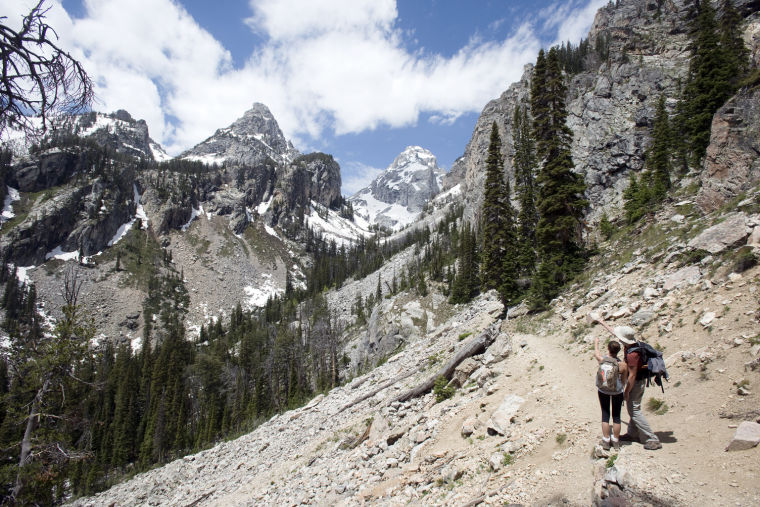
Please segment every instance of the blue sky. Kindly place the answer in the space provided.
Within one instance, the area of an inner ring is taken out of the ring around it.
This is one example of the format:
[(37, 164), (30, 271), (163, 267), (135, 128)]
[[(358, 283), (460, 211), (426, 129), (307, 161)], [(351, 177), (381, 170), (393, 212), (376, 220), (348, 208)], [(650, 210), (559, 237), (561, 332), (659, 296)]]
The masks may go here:
[[(147, 121), (153, 138), (162, 143), (172, 155), (187, 149), (238, 118), (254, 101), (268, 104), (285, 133), (302, 152), (321, 150), (334, 155), (341, 165), (346, 195), (366, 184), (408, 145), (420, 145), (431, 150), (447, 170), (464, 150), (481, 109), (521, 76), (523, 65), (534, 60), (538, 49), (565, 39), (575, 41), (585, 35), (602, 0), (573, 0), (565, 3), (546, 0), (487, 0), (466, 2), (450, 0), (129, 0), (48, 0), (53, 4), (48, 20), (58, 31), (62, 43), (81, 59), (96, 83), (97, 109), (109, 112), (120, 107)], [(34, 0), (0, 0), (0, 12), (23, 12)]]

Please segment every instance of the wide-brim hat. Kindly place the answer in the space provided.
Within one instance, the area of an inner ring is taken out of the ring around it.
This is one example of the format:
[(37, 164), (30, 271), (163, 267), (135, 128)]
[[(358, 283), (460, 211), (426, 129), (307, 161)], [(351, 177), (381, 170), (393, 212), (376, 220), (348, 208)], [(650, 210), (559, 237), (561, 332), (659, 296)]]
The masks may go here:
[(616, 326), (613, 330), (614, 334), (620, 341), (622, 343), (626, 345), (631, 345), (635, 343), (635, 330), (629, 326)]

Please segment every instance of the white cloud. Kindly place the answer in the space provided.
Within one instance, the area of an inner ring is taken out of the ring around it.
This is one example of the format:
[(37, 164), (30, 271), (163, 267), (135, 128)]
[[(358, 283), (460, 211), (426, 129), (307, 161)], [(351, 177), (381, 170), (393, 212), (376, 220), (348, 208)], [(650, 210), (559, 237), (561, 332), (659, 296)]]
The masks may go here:
[(384, 169), (375, 168), (360, 162), (352, 161), (341, 165), (341, 172), (344, 176), (341, 188), (342, 192), (347, 195), (352, 195), (362, 189), (367, 187)]
[[(230, 53), (195, 21), (176, 0), (85, 0), (85, 18), (72, 20), (56, 2), (48, 17), (61, 36), (61, 44), (73, 48), (97, 83), (98, 110), (111, 111), (121, 108), (148, 122), (152, 135), (174, 154), (197, 143), (240, 116), (255, 100), (267, 104), (288, 136), (304, 145), (330, 131), (340, 134), (360, 132), (383, 125), (394, 127), (414, 125), (422, 112), (431, 114), (431, 121), (447, 123), (466, 112), (480, 111), (486, 102), (496, 96), (521, 75), (524, 64), (533, 60), (541, 44), (529, 22), (522, 25), (511, 37), (500, 41), (482, 41), (474, 36), (468, 45), (449, 58), (406, 48), (405, 35), (395, 25), (398, 15), (395, 0), (249, 0), (252, 14), (245, 22), (264, 39), (241, 68), (233, 68)], [(542, 17), (559, 39), (577, 40), (602, 0), (590, 0), (587, 5), (570, 8), (558, 4)], [(27, 12), (32, 0), (0, 0), (0, 12)]]
[(557, 35), (552, 44), (558, 44), (569, 41), (576, 45), (582, 38), (587, 37), (588, 30), (598, 9), (607, 4), (609, 0), (588, 0), (584, 6), (578, 2), (561, 2), (555, 3), (544, 9), (539, 13), (539, 17), (544, 19), (543, 28), (553, 32)]

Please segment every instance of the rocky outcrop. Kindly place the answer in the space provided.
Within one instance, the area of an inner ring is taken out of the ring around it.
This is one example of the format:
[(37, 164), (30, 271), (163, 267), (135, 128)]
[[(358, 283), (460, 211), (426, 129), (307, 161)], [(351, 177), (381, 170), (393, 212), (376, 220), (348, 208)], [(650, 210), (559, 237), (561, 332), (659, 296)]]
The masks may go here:
[(299, 157), (286, 167), (284, 171), (278, 174), (276, 185), (277, 190), (282, 193), (290, 210), (297, 206), (307, 207), (312, 200), (325, 207), (332, 208), (339, 204), (341, 200), (340, 188), (341, 182), (340, 167), (330, 154), (319, 153), (313, 153)]
[(414, 221), (430, 198), (436, 195), (440, 190), (444, 172), (437, 164), (436, 158), (430, 151), (418, 146), (410, 146), (395, 158), (391, 165), (376, 178), (368, 187), (361, 190), (350, 198), (356, 214), (362, 217), (371, 224), (377, 224), (389, 228), (403, 227)]
[(150, 137), (147, 124), (143, 119), (135, 120), (126, 110), (119, 110), (111, 114), (92, 112), (71, 116), (64, 118), (62, 130), (92, 140), (100, 146), (105, 147), (114, 152), (148, 160), (162, 161), (170, 158), (159, 144)]
[[(590, 53), (584, 65), (587, 69), (569, 78), (567, 99), (568, 125), (573, 131), (572, 153), (576, 172), (584, 176), (590, 206), (587, 216), (590, 221), (598, 219), (605, 210), (611, 216), (618, 215), (630, 171), (638, 172), (643, 169), (647, 149), (651, 141), (651, 130), (656, 102), (661, 94), (666, 97), (668, 109), (672, 112), (678, 96), (679, 84), (686, 76), (690, 56), (687, 32), (691, 4), (683, 0), (656, 2), (636, 0), (620, 0), (599, 9), (588, 36), (592, 48), (608, 46), (608, 50)], [(492, 122), (496, 122), (500, 130), (506, 173), (513, 178), (512, 116), (516, 107), (528, 105), (532, 66), (528, 65), (520, 81), (514, 84), (497, 99), (488, 103), (481, 114), (463, 156), (455, 162), (445, 184), (446, 189), (461, 181), (467, 196), (465, 217), (475, 218), (482, 202), (486, 155)], [(703, 200), (711, 200), (757, 178), (757, 151), (752, 161), (749, 156), (757, 146), (757, 92), (745, 92), (726, 105), (717, 119), (716, 146), (710, 148), (708, 168), (721, 183), (709, 185)], [(746, 26), (751, 52), (757, 53), (759, 20), (753, 2), (740, 0), (736, 5), (749, 20)], [(738, 176), (728, 176), (729, 160), (740, 164)]]
[(742, 90), (717, 111), (712, 123), (710, 143), (707, 150), (702, 178), (702, 187), (696, 201), (704, 210), (711, 211), (718, 208), (727, 200), (749, 189), (757, 183), (760, 179), (760, 88)]
[(284, 136), (275, 118), (266, 106), (260, 103), (254, 103), (251, 109), (229, 126), (218, 130), (210, 137), (193, 148), (181, 154), (179, 158), (201, 161), (210, 164), (228, 162), (249, 166), (254, 166), (264, 163), (269, 159), (279, 163), (288, 163), (298, 156), (298, 152)]

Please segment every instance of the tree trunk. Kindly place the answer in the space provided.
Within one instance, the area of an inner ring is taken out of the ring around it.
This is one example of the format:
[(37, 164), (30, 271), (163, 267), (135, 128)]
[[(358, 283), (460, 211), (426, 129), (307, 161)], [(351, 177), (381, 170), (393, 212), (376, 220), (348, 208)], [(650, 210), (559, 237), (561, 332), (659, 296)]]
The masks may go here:
[(12, 494), (14, 499), (17, 499), (23, 487), (23, 481), (22, 477), (23, 467), (27, 465), (32, 448), (32, 436), (37, 424), (39, 417), (38, 410), (44, 396), (49, 386), (50, 380), (46, 379), (32, 401), (23, 438), (21, 444), (21, 449), (18, 468), (17, 479)]
[(430, 391), (433, 387), (437, 379), (442, 376), (450, 380), (457, 366), (466, 359), (474, 355), (482, 353), (494, 342), (497, 335), (497, 329), (492, 324), (476, 337), (471, 339), (463, 345), (454, 357), (432, 376), (417, 386), (401, 394), (392, 401), (402, 402), (420, 396)]

